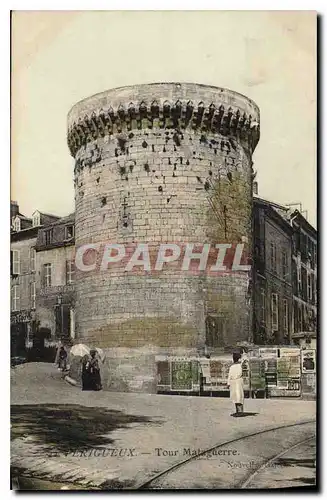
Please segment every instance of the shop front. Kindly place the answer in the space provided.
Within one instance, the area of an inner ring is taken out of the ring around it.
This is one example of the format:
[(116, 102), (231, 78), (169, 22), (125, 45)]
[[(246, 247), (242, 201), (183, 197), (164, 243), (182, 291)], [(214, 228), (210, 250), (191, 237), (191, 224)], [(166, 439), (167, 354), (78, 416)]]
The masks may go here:
[(23, 357), (27, 355), (27, 350), (30, 346), (32, 334), (32, 323), (34, 319), (33, 314), (30, 310), (25, 310), (27, 311), (12, 312), (11, 315), (11, 357)]
[(46, 346), (53, 346), (57, 345), (59, 341), (64, 341), (68, 342), (75, 338), (75, 319), (74, 308), (75, 304), (74, 291), (74, 287), (71, 285), (63, 285), (44, 288), (39, 291), (37, 295), (37, 306), (38, 318), (40, 322), (40, 327), (47, 329), (49, 333), (45, 341)]

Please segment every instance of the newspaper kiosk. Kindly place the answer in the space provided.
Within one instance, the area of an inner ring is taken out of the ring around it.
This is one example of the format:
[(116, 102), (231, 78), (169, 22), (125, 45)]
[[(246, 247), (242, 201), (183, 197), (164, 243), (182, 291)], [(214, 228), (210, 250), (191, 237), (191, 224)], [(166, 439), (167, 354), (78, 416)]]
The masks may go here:
[(195, 394), (199, 394), (200, 390), (200, 382), (199, 361), (198, 357), (159, 356), (158, 356), (156, 356), (157, 376), (157, 394)]

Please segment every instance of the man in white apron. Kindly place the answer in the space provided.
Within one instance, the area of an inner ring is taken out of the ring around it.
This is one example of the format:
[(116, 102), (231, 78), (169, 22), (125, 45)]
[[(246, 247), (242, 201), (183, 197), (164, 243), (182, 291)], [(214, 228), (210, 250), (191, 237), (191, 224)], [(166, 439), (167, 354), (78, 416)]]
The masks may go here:
[(229, 370), (228, 381), (228, 385), (230, 389), (230, 397), (234, 404), (236, 408), (236, 412), (235, 416), (239, 416), (243, 413), (244, 395), (243, 384), (241, 359), (241, 353), (233, 353), (233, 364)]

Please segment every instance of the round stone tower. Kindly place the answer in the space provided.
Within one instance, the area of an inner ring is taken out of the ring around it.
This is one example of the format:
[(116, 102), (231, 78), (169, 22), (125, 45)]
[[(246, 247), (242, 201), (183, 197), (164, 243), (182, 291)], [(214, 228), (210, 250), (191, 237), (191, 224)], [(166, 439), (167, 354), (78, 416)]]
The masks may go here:
[[(259, 140), (259, 109), (251, 100), (233, 91), (205, 85), (182, 83), (158, 83), (119, 88), (100, 93), (75, 104), (68, 116), (68, 143), (71, 154), (75, 159), (76, 251), (90, 247), (83, 255), (84, 271), (79, 267), (76, 271), (76, 337), (87, 344), (105, 348), (109, 362), (103, 372), (106, 386), (114, 390), (155, 390), (155, 354), (197, 354), (205, 348), (217, 349), (251, 337), (250, 271), (246, 261), (251, 255), (252, 199), (252, 154)], [(210, 245), (211, 264), (217, 261), (211, 254), (217, 244), (224, 245), (218, 251), (226, 252), (226, 259), (237, 258), (241, 248), (244, 267), (216, 267), (220, 272), (211, 272), (191, 255)], [(173, 244), (179, 248), (181, 256), (161, 265), (155, 263), (161, 244)], [(186, 252), (193, 262), (189, 267), (183, 259)], [(114, 249), (107, 244), (118, 245)]]

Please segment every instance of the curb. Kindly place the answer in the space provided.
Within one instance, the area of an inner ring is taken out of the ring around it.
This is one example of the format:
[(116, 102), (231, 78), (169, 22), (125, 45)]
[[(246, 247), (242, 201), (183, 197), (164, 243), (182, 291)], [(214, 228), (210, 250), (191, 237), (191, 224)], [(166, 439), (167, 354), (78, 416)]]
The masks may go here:
[(77, 386), (77, 382), (76, 380), (72, 378), (67, 375), (64, 378), (65, 381), (71, 385), (76, 386)]

